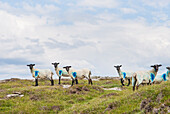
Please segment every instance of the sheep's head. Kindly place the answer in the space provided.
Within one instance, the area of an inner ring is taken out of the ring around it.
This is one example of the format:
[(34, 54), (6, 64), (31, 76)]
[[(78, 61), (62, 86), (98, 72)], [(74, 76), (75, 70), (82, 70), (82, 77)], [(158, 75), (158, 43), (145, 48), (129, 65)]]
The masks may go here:
[(150, 66), (153, 67), (155, 70), (157, 72), (159, 68), (160, 67), (163, 65), (159, 64), (160, 65), (157, 64), (153, 65)]
[(35, 64), (30, 64), (26, 66), (29, 66), (30, 69), (33, 69), (33, 66), (35, 66)]
[(70, 66), (66, 66), (62, 68), (65, 68), (68, 73), (70, 71), (68, 70), (72, 67)]
[(169, 70), (170, 70), (170, 67), (165, 67)]
[(56, 69), (59, 63), (56, 62), (51, 64), (54, 65), (54, 66)]
[(116, 65), (118, 66), (114, 66), (118, 71), (119, 72), (120, 71), (120, 67), (122, 67), (122, 65)]

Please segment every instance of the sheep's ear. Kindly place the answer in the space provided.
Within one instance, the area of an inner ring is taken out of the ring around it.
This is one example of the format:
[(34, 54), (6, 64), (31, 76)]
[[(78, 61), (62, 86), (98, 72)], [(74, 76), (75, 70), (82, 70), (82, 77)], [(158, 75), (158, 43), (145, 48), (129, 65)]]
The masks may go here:
[(31, 65), (26, 65), (29, 66)]
[(122, 67), (122, 65), (119, 66)]
[(71, 66), (67, 66), (70, 68), (71, 68)]
[(163, 65), (160, 65), (162, 64), (158, 65), (159, 67)]
[(61, 63), (56, 63), (59, 64)]
[(169, 70), (170, 70), (170, 67), (165, 67)]
[(113, 66), (116, 68), (118, 66)]
[(152, 67), (154, 67), (154, 65), (149, 66)]
[(65, 68), (67, 67), (62, 67)]
[(35, 66), (35, 64), (32, 64), (32, 66)]
[(54, 65), (54, 63), (51, 64)]

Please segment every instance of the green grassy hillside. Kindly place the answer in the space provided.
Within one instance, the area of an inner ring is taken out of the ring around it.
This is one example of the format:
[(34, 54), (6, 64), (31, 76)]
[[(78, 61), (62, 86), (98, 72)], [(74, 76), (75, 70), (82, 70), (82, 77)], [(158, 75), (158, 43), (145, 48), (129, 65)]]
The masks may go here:
[[(70, 113), (82, 113), (80, 114), (87, 113), (93, 114), (100, 113), (110, 113), (117, 114), (122, 113), (127, 114), (153, 112), (161, 112), (168, 113), (168, 109), (170, 112), (170, 81), (148, 86), (140, 86), (138, 91), (133, 92), (131, 86), (122, 88), (121, 87), (122, 91), (110, 90), (104, 90), (103, 87), (106, 88), (120, 87), (120, 80), (105, 80), (95, 81), (93, 86), (87, 84), (87, 80), (80, 80), (78, 85), (74, 85), (73, 87), (68, 88), (64, 88), (61, 86), (57, 85), (57, 80), (55, 80), (55, 86), (50, 86), (50, 81), (43, 80), (39, 81), (39, 86), (34, 88), (34, 82), (29, 80), (20, 80), (14, 79), (16, 80), (9, 80), (5, 82), (0, 82), (0, 113), (57, 113), (63, 114)], [(25, 96), (22, 97), (17, 97), (7, 98), (6, 96), (15, 92), (19, 92)], [(60, 82), (64, 85), (71, 85), (71, 80), (63, 80)]]

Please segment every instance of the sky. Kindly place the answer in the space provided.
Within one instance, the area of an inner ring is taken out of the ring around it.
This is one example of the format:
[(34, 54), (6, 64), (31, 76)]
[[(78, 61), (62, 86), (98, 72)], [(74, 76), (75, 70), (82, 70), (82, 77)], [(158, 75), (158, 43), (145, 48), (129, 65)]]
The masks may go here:
[(114, 66), (121, 64), (124, 71), (129, 71), (150, 70), (152, 64), (163, 64), (158, 73), (159, 74), (166, 72), (166, 66), (170, 66), (170, 11), (170, 0), (102, 0), (26, 0), (0, 0), (0, 69), (0, 79), (15, 78), (32, 79), (32, 78), (29, 68), (25, 65), (35, 63), (35, 68), (46, 69), (50, 69), (55, 73), (54, 78), (58, 78), (51, 63), (54, 62), (60, 62), (59, 67), (70, 65), (76, 69), (89, 68), (92, 72), (92, 76), (119, 76)]

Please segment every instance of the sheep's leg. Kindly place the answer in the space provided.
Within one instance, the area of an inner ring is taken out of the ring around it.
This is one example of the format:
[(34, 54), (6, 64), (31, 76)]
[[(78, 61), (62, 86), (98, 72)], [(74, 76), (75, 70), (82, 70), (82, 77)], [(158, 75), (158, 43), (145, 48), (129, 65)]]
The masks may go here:
[(130, 84), (130, 79), (128, 79), (128, 85), (127, 86), (131, 85)]
[(35, 86), (38, 86), (38, 78), (36, 78), (35, 81)]
[(59, 76), (59, 83), (58, 84), (60, 85), (61, 76)]
[(78, 81), (76, 77), (75, 82), (76, 80), (76, 84), (78, 84)]
[(74, 79), (72, 79), (72, 85), (71, 85), (72, 87), (74, 83)]
[(133, 82), (133, 91), (135, 91), (135, 86), (137, 81), (136, 78)]
[(123, 82), (124, 82), (122, 78), (121, 77), (121, 82), (122, 86), (124, 86)]
[(89, 80), (89, 84), (93, 85), (91, 77)]
[(151, 79), (150, 81), (149, 79), (149, 84), (152, 85)]
[(51, 86), (55, 85), (54, 84), (54, 80), (53, 79), (49, 80), (51, 81)]

